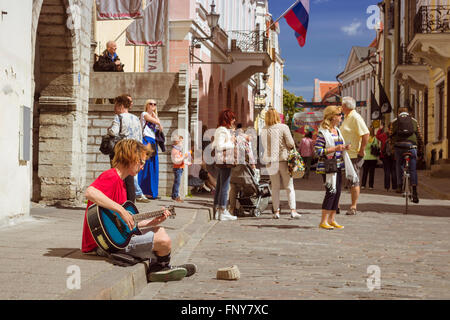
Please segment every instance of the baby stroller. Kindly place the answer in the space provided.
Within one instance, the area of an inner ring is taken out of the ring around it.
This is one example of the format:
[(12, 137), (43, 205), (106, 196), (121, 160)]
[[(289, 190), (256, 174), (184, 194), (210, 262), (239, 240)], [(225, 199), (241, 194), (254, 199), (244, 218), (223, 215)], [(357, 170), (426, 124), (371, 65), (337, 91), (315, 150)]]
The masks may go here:
[(238, 194), (237, 198), (239, 205), (237, 212), (238, 216), (245, 216), (245, 212), (249, 212), (251, 216), (257, 217), (267, 208), (271, 199), (271, 193), (270, 184), (266, 181), (260, 180), (259, 174), (259, 170), (253, 170), (249, 165), (245, 165), (243, 169), (243, 174), (245, 175), (250, 179), (245, 179), (245, 181), (249, 181), (250, 183), (242, 185), (241, 191)]

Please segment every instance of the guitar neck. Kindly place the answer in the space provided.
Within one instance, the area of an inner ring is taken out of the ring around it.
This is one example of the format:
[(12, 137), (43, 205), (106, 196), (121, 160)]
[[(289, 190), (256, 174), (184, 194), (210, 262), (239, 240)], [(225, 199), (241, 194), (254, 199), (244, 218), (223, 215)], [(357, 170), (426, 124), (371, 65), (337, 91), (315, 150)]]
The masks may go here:
[(161, 210), (157, 211), (144, 213), (141, 213), (133, 215), (133, 218), (136, 222), (149, 219), (149, 218), (153, 218), (158, 217), (163, 215), (165, 210)]

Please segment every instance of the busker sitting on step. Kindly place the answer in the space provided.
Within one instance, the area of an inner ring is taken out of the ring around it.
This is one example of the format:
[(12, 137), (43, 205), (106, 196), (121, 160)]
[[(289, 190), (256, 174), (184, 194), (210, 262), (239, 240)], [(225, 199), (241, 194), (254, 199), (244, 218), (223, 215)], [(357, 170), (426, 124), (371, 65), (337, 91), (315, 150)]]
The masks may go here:
[[(112, 168), (102, 173), (86, 190), (85, 195), (88, 200), (87, 207), (88, 208), (94, 203), (102, 207), (113, 211), (120, 215), (130, 229), (134, 229), (134, 221), (132, 216), (121, 204), (127, 201), (127, 195), (124, 180), (127, 176), (134, 176), (142, 169), (147, 157), (147, 149), (142, 143), (133, 139), (123, 139), (116, 144), (114, 157), (112, 161)], [(180, 280), (186, 276), (192, 275), (196, 270), (196, 266), (191, 264), (175, 267), (170, 265), (172, 242), (164, 228), (158, 226), (171, 214), (167, 209), (162, 216), (147, 220), (139, 221), (137, 226), (141, 233), (132, 237), (127, 247), (121, 251), (125, 254), (142, 259), (149, 259), (148, 281), (165, 281)], [(104, 255), (101, 249), (97, 245), (87, 224), (87, 208), (83, 226), (82, 247), (82, 253), (96, 252), (100, 255)]]

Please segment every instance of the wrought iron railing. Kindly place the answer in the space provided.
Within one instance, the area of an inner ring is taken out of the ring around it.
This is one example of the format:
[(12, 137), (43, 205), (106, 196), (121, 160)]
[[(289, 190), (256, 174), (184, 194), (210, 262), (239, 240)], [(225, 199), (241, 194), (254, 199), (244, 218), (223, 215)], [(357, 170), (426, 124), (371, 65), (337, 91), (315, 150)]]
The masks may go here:
[(266, 32), (262, 31), (228, 31), (228, 36), (231, 40), (231, 51), (252, 52), (266, 52), (268, 47), (268, 37), (266, 36)]
[(414, 24), (415, 33), (420, 33), (424, 34), (433, 33), (450, 33), (450, 6), (442, 6), (421, 6), (415, 17)]

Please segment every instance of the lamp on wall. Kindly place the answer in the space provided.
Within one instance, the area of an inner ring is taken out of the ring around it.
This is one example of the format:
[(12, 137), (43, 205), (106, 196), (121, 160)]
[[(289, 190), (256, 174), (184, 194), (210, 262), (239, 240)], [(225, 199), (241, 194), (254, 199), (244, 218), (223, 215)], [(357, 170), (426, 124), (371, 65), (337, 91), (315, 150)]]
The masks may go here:
[(231, 64), (230, 60), (228, 59), (224, 62), (206, 62), (202, 60), (194, 54), (194, 49), (197, 48), (197, 49), (201, 48), (201, 42), (215, 39), (214, 38), (214, 31), (218, 25), (220, 14), (215, 11), (216, 6), (214, 0), (213, 0), (210, 6), (211, 7), (210, 12), (206, 14), (206, 18), (208, 25), (210, 29), (210, 37), (200, 37), (192, 36), (192, 43), (190, 47), (190, 63), (193, 64)]
[(200, 42), (211, 40), (213, 37), (214, 29), (217, 27), (220, 16), (220, 14), (216, 13), (215, 10), (216, 5), (215, 4), (214, 0), (213, 0), (210, 6), (211, 8), (210, 13), (206, 14), (206, 17), (208, 25), (210, 29), (210, 36), (208, 37), (195, 37), (194, 35), (192, 42), (192, 46), (198, 48), (200, 47)]

